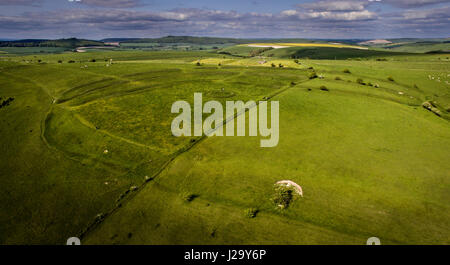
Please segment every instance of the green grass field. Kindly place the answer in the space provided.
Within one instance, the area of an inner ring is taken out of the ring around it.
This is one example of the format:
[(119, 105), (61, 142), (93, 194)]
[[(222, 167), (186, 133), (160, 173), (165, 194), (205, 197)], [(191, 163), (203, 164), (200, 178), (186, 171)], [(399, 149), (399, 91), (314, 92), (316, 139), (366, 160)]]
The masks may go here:
[[(12, 96), (13, 101), (0, 109), (0, 127), (2, 151), (0, 162), (0, 244), (63, 244), (71, 236), (80, 236), (84, 244), (364, 244), (369, 237), (378, 236), (384, 244), (450, 244), (450, 166), (447, 161), (450, 156), (449, 95), (450, 67), (449, 54), (416, 54), (340, 48), (290, 48), (265, 51), (257, 57), (248, 58), (254, 47), (235, 46), (215, 51), (96, 51), (81, 53), (0, 55), (0, 102)], [(276, 148), (259, 148), (260, 137), (173, 137), (170, 130), (171, 121), (177, 115), (170, 112), (172, 103), (181, 99), (192, 103), (194, 92), (203, 92), (204, 101), (257, 100), (267, 99), (280, 101), (280, 142)], [(303, 186), (304, 197), (295, 199), (287, 209), (281, 210), (271, 201), (275, 182), (288, 178)], [(422, 107), (423, 102), (432, 102), (440, 116)], [(247, 218), (246, 211), (251, 208), (258, 210), (255, 218)], [(193, 201), (184, 199), (186, 194), (192, 195)], [(319, 78), (308, 79), (313, 71)]]

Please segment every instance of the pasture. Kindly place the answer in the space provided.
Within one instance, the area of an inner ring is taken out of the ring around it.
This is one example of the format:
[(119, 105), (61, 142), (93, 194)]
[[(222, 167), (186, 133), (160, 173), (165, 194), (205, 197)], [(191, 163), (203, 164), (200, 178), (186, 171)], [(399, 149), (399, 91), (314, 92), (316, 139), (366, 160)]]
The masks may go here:
[[(0, 109), (0, 126), (2, 153), (0, 163), (0, 244), (63, 244), (68, 237), (80, 236), (84, 244), (364, 244), (368, 237), (378, 236), (384, 244), (450, 244), (450, 167), (447, 161), (450, 155), (449, 96), (450, 66), (447, 55), (394, 53), (349, 48), (315, 47), (318, 56), (304, 55), (305, 46), (268, 50), (249, 58), (255, 47), (234, 46), (215, 51), (95, 51), (84, 53), (41, 54), (6, 56), (0, 53), (0, 98), (15, 98), (9, 105)], [(170, 112), (171, 103), (182, 99), (192, 103), (195, 91), (203, 93), (204, 100), (278, 100), (280, 104), (280, 142), (276, 148), (259, 148), (259, 137), (172, 137), (170, 129), (171, 120), (177, 115)], [(302, 185), (304, 197), (295, 199), (288, 209), (281, 210), (271, 200), (275, 183), (285, 178)], [(430, 101), (440, 112), (440, 117), (421, 106)], [(254, 219), (245, 215), (250, 209), (256, 209)]]

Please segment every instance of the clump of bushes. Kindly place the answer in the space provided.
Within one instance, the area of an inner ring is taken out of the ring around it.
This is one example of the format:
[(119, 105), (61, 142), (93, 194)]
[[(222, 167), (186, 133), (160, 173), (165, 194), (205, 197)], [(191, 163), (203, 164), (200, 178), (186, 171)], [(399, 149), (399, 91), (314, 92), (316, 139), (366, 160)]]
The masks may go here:
[(392, 82), (394, 82), (395, 81), (393, 77), (391, 76), (390, 75), (387, 79)]
[(256, 208), (248, 208), (250, 209), (246, 209), (245, 214), (246, 217), (249, 218), (255, 218), (257, 214), (260, 211)]
[(326, 86), (322, 85), (320, 88), (320, 90), (325, 91), (329, 91), (329, 90)]
[(68, 63), (75, 63), (75, 61), (73, 60), (69, 60)]
[(272, 198), (272, 200), (276, 205), (282, 209), (284, 209), (288, 208), (294, 197), (293, 190), (290, 188), (286, 186), (282, 185), (276, 187), (275, 192)]
[(346, 73), (350, 74), (352, 72), (348, 69), (344, 69), (343, 72)]
[(314, 79), (318, 77), (317, 73), (314, 71), (313, 71), (309, 73), (308, 78), (310, 79)]
[[(9, 98), (3, 101), (2, 102), (0, 106), (0, 108), (2, 108), (10, 105), (11, 102), (14, 101), (14, 98), (10, 97)], [(1, 97), (0, 99), (1, 101)]]
[(191, 202), (193, 200), (198, 196), (194, 194), (189, 192), (182, 192), (184, 193), (180, 193), (182, 194), (180, 195), (183, 200), (187, 202)]

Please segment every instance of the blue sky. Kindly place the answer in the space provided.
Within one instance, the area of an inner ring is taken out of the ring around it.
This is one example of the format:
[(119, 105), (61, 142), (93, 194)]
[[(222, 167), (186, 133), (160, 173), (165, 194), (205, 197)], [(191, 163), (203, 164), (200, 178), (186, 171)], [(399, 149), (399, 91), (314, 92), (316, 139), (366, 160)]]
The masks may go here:
[(333, 38), (337, 39), (358, 38), (364, 39), (412, 37), (449, 37), (450, 19), (450, 0), (308, 0), (304, 1), (298, 0), (228, 0), (224, 1), (208, 0), (84, 0), (80, 2), (65, 0), (0, 0), (0, 38), (62, 38), (73, 37), (99, 39), (110, 37), (157, 37), (172, 35), (214, 36), (248, 38), (278, 38), (282, 37), (309, 38)]

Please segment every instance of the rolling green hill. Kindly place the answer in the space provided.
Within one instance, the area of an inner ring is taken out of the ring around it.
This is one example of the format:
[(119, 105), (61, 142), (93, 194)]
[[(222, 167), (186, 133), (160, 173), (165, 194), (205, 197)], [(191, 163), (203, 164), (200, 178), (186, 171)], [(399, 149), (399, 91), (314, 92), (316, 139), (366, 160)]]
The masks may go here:
[[(450, 169), (447, 159), (450, 155), (450, 98), (448, 94), (450, 61), (442, 54), (405, 54), (368, 50), (286, 48), (269, 50), (264, 63), (258, 58), (243, 58), (215, 52), (148, 51), (113, 51), (0, 57), (0, 102), (8, 101), (0, 110), (0, 143), (2, 147), (0, 159), (0, 244), (64, 244), (68, 237), (80, 236), (85, 244), (364, 244), (369, 236), (379, 236), (384, 244), (449, 244), (450, 208)], [(276, 100), (280, 102), (280, 142), (276, 148), (259, 148), (260, 137), (173, 137), (170, 130), (171, 121), (177, 114), (171, 114), (171, 103), (180, 100), (193, 101), (194, 92), (202, 92), (205, 100), (216, 100), (222, 103), (228, 100)], [(304, 197), (298, 197), (285, 209), (280, 209), (272, 200), (275, 181), (291, 179), (303, 187)], [(426, 102), (439, 110), (439, 116), (421, 105)], [(365, 60), (346, 60), (352, 51)], [(292, 60), (292, 53), (311, 58)], [(247, 212), (257, 209), (255, 218), (249, 218)], [(244, 54), (250, 50), (235, 51)]]
[(70, 49), (83, 46), (105, 46), (104, 42), (90, 40), (86, 40), (73, 38), (67, 39), (50, 40), (42, 39), (28, 39), (13, 41), (0, 41), (0, 47), (51, 47), (68, 48)]

